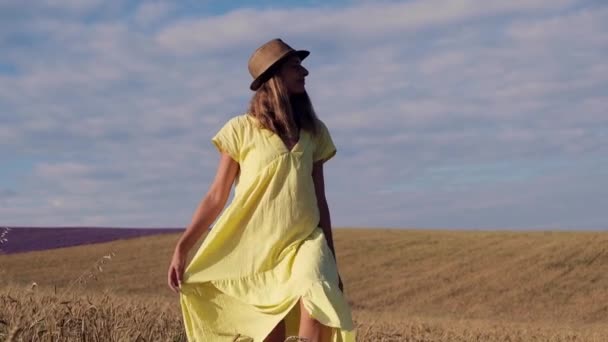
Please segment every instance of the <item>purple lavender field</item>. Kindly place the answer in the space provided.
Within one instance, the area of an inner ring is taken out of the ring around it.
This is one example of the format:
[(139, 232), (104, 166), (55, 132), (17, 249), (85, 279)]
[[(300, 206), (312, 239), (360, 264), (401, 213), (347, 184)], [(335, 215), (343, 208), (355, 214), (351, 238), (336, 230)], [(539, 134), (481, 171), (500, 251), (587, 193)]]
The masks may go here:
[(4, 229), (6, 242), (5, 240), (0, 246), (0, 253), (4, 253), (8, 254), (42, 250), (105, 242), (160, 234), (175, 233), (181, 233), (185, 229), (173, 228), (117, 228), (83, 227), (12, 227), (8, 226), (9, 230)]

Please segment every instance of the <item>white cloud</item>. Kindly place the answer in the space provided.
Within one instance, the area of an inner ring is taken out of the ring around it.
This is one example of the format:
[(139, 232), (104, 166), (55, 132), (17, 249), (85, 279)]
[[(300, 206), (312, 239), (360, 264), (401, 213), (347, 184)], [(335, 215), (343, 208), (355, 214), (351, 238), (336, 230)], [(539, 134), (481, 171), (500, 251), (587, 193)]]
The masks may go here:
[(135, 16), (135, 21), (140, 24), (144, 24), (144, 25), (153, 23), (161, 19), (166, 17), (174, 7), (174, 5), (168, 2), (155, 1), (153, 2), (145, 2), (140, 5), (136, 11)]
[(593, 42), (597, 44), (604, 44), (608, 43), (608, 38), (601, 34), (588, 34), (593, 32), (598, 33), (604, 32), (608, 27), (608, 9), (604, 8), (594, 9), (586, 9), (565, 15), (554, 15), (545, 19), (530, 21), (519, 21), (514, 23), (507, 31), (508, 36), (515, 40), (532, 44), (540, 42), (545, 42), (550, 41), (561, 44), (576, 45), (580, 42)]
[(45, 6), (56, 8), (66, 9), (73, 10), (77, 10), (90, 9), (100, 5), (104, 1), (100, 0), (45, 0), (41, 2)]
[(26, 4), (29, 6), (25, 6), (23, 2), (19, 0), (2, 0), (0, 3), (0, 8), (4, 7), (7, 8), (19, 8), (32, 10), (35, 9), (57, 9), (81, 12), (85, 10), (89, 10), (98, 6), (104, 2), (101, 0), (46, 0), (38, 1), (32, 4)]
[(338, 43), (342, 40), (366, 41), (373, 44), (374, 40), (392, 38), (398, 44), (400, 34), (417, 30), (435, 28), (442, 25), (451, 24), (483, 16), (513, 13), (522, 11), (553, 10), (572, 4), (573, 0), (548, 1), (544, 0), (530, 1), (494, 1), (456, 0), (451, 1), (437, 0), (420, 0), (414, 1), (374, 4), (365, 3), (344, 9), (329, 11), (323, 8), (317, 9), (259, 10), (245, 9), (233, 11), (221, 16), (196, 19), (187, 19), (167, 27), (158, 34), (158, 40), (161, 45), (175, 53), (208, 53), (212, 51), (230, 49), (244, 44), (248, 45), (261, 43), (261, 37), (272, 37), (280, 31), (282, 35), (302, 37), (315, 37), (320, 40)]

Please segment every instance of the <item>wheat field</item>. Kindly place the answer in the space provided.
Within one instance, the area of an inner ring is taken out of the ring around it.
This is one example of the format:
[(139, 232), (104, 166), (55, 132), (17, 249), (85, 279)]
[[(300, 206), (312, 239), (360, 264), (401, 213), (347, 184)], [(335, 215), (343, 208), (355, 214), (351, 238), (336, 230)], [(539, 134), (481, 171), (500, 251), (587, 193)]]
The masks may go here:
[[(359, 341), (608, 341), (608, 232), (541, 232), (348, 229), (335, 229), (334, 236), (339, 267), (356, 324)], [(0, 256), (0, 341), (185, 341), (177, 296), (166, 286), (166, 271), (178, 233), (57, 249)]]

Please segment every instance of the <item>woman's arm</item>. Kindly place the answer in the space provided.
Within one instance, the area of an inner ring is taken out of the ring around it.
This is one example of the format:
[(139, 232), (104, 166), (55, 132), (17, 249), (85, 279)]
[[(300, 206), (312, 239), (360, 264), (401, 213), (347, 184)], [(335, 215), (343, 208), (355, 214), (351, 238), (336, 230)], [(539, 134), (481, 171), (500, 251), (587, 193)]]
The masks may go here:
[(320, 216), (320, 222), (319, 224), (323, 230), (328, 244), (330, 249), (334, 255), (334, 259), (336, 255), (334, 248), (331, 224), (330, 214), (327, 201), (326, 199), (324, 181), (323, 164), (322, 160), (313, 164), (313, 170), (312, 174), (317, 200)]
[(176, 250), (187, 254), (196, 243), (200, 237), (210, 225), (217, 217), (224, 207), (229, 197), (231, 188), (239, 171), (239, 164), (235, 161), (226, 153), (221, 153), (221, 157), (214, 180), (207, 193), (198, 206), (193, 216), (190, 224), (177, 243)]
[(168, 272), (168, 284), (171, 289), (177, 293), (179, 293), (183, 279), (184, 269), (187, 255), (190, 250), (196, 243), (203, 233), (216, 218), (224, 207), (229, 196), (232, 185), (239, 170), (239, 164), (227, 154), (222, 152), (215, 178), (208, 192), (198, 206), (193, 216), (191, 224), (187, 228), (178, 241), (174, 251)]
[[(333, 242), (333, 238), (331, 226), (330, 214), (325, 194), (323, 167), (323, 161), (313, 163), (313, 171), (312, 175), (315, 189), (320, 216), (320, 225), (324, 233), (327, 242), (337, 264), (337, 260)], [(339, 279), (339, 287), (342, 292), (343, 290), (343, 283), (340, 275), (338, 275)]]

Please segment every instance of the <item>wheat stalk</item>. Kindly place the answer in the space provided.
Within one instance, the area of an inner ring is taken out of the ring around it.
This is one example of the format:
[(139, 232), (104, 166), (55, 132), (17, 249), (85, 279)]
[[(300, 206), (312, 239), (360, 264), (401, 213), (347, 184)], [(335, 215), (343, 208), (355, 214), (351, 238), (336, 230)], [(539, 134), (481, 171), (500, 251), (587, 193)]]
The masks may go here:
[(11, 229), (8, 227), (2, 227), (2, 231), (0, 234), (0, 252), (2, 252), (2, 245), (8, 242), (8, 238), (6, 237), (10, 231)]
[[(96, 272), (103, 272), (103, 268), (102, 266), (111, 261), (115, 254), (114, 250), (107, 255), (105, 255), (95, 261), (95, 263), (90, 267), (86, 269), (75, 279), (70, 282), (67, 287), (61, 292), (57, 298), (62, 298), (67, 292), (72, 290), (75, 285), (84, 285), (91, 279), (97, 280)], [(30, 329), (36, 325), (44, 320), (44, 318), (48, 311), (54, 309), (58, 304), (57, 302), (52, 305), (47, 306), (42, 310), (38, 312), (32, 323), (29, 327)], [(38, 285), (34, 282), (30, 286), (30, 290), (33, 291)], [(70, 303), (68, 301), (61, 301), (60, 304)], [(55, 291), (56, 293), (56, 286)]]
[(308, 342), (311, 341), (307, 338), (296, 336), (289, 336), (291, 337), (287, 337), (284, 342)]
[[(2, 246), (3, 245), (8, 242), (8, 240), (7, 236), (10, 231), (10, 228), (8, 227), (2, 227), (2, 231), (0, 233), (0, 254), (3, 253)], [(0, 268), (0, 274), (3, 274), (7, 272), (3, 269), (5, 268)]]

